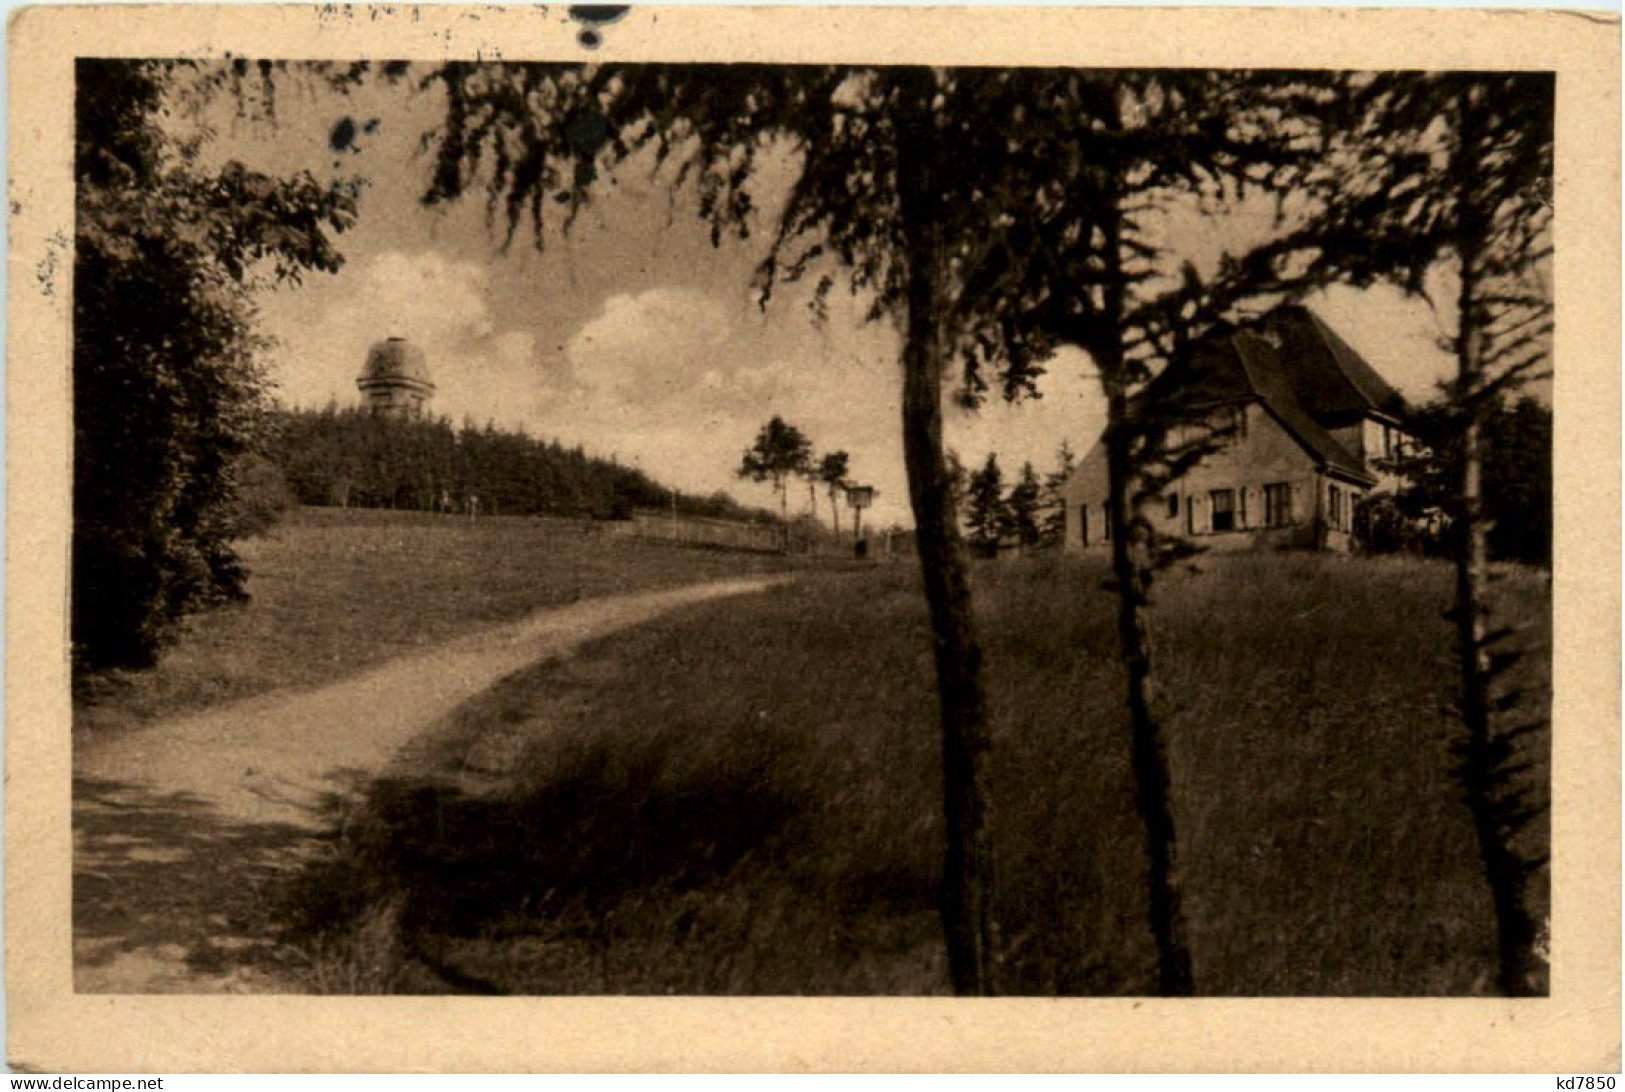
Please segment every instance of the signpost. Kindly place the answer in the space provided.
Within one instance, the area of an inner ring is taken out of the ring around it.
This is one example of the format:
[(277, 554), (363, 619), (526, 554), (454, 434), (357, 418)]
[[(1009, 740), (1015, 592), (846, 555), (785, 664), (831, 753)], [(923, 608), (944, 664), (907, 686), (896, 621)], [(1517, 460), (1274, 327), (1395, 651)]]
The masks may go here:
[(854, 510), (854, 538), (855, 548), (860, 557), (867, 554), (861, 530), (862, 511), (871, 506), (876, 492), (873, 486), (852, 485), (846, 488), (846, 495), (849, 506)]

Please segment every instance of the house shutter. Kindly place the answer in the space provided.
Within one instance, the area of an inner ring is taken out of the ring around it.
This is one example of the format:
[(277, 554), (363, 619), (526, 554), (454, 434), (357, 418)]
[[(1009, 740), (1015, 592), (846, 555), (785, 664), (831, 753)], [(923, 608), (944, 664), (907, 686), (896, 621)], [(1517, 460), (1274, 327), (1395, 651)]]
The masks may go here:
[(1297, 523), (1296, 502), (1296, 490), (1294, 484), (1288, 483), (1284, 486), (1285, 499), (1284, 514), (1284, 521), (1287, 526)]

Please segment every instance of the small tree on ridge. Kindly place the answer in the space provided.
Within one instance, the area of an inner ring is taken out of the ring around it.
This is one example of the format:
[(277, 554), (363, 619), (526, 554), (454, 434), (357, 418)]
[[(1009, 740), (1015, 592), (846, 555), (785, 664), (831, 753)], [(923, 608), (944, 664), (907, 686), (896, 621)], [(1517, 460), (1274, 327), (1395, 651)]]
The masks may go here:
[(811, 460), (812, 444), (799, 429), (776, 414), (761, 428), (751, 447), (744, 451), (737, 473), (740, 477), (759, 482), (770, 481), (780, 500), (782, 548), (787, 553), (789, 549), (788, 482), (790, 476), (807, 473)]
[(840, 532), (838, 496), (845, 488), (849, 479), (849, 454), (843, 450), (837, 450), (823, 455), (818, 464), (817, 476), (826, 486), (830, 503), (832, 522), (835, 534), (839, 540)]

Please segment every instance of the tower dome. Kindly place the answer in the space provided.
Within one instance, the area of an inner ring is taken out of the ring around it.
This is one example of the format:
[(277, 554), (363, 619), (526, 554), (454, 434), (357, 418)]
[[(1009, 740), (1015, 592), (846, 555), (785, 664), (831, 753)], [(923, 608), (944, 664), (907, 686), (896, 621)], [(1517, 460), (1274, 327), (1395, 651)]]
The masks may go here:
[(375, 414), (412, 417), (420, 416), (432, 398), (436, 388), (430, 377), (424, 352), (404, 338), (392, 336), (371, 346), (357, 385), (361, 391), (367, 407)]

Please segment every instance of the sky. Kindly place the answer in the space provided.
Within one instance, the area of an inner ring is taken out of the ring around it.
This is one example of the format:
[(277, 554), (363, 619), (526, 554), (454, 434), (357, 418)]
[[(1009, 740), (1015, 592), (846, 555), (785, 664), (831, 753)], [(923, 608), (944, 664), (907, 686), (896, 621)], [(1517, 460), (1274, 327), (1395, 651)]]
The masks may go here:
[[(278, 84), (275, 124), (239, 114), (222, 101), (199, 119), (176, 115), (175, 130), (213, 129), (204, 163), (235, 159), (267, 173), (364, 178), (358, 225), (335, 240), (346, 261), (338, 274), (314, 274), (261, 297), (262, 328), (277, 344), (266, 358), (279, 400), (290, 407), (357, 403), (355, 380), (371, 344), (388, 336), (404, 336), (423, 348), (437, 389), (432, 410), (453, 419), (517, 428), (640, 467), (665, 484), (702, 494), (724, 489), (748, 504), (774, 505), (769, 488), (737, 479), (741, 453), (767, 418), (778, 414), (807, 432), (818, 451), (847, 450), (855, 480), (877, 488), (872, 524), (910, 524), (900, 439), (899, 339), (889, 323), (864, 323), (861, 303), (837, 290), (824, 323), (813, 321), (806, 287), (781, 287), (763, 310), (750, 285), (765, 250), (765, 230), (714, 247), (691, 199), (636, 161), (621, 168), (567, 235), (552, 232), (538, 249), (528, 228), (508, 245), (478, 196), (448, 207), (424, 208), (429, 162), (418, 150), (443, 106), (437, 94), (401, 85), (366, 85), (346, 96), (291, 78)], [(1104, 420), (1104, 405), (1086, 355), (1067, 350), (1048, 363), (1039, 399), (1011, 405), (994, 398), (972, 413), (948, 403), (944, 442), (970, 467), (996, 451), (1009, 481), (1025, 460), (1044, 474), (1064, 440), (1081, 455), (1096, 441)], [(1381, 289), (1332, 289), (1306, 302), (1410, 399), (1426, 400), (1454, 365), (1439, 344), (1446, 322), (1426, 302)], [(1261, 208), (1245, 208), (1218, 221), (1191, 214), (1169, 222), (1166, 232), (1200, 268), (1256, 235), (1268, 218)], [(760, 177), (759, 203), (770, 216), (794, 165), (785, 158)], [(328, 134), (346, 116), (364, 129), (352, 149), (333, 152)], [(806, 503), (805, 490), (792, 490), (792, 505)]]

